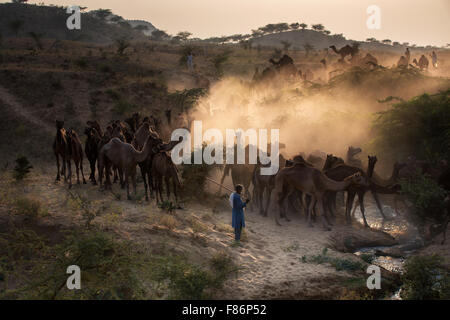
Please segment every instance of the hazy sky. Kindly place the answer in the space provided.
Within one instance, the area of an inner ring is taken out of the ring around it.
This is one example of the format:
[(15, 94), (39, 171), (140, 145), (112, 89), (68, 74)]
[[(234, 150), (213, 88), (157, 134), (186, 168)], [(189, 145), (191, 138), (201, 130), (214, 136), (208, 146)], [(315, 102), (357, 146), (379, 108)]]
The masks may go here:
[[(254, 29), (269, 23), (288, 22), (304, 22), (308, 24), (321, 23), (333, 33), (342, 33), (348, 38), (359, 40), (374, 37), (380, 40), (389, 39), (395, 41), (415, 43), (419, 45), (442, 45), (450, 43), (450, 0), (292, 0), (67, 0), (42, 0), (28, 2), (63, 5), (78, 4), (92, 10), (100, 8), (107, 8), (127, 19), (136, 19), (147, 20), (158, 28), (166, 31), (171, 34), (175, 34), (180, 31), (190, 31), (197, 37), (203, 38), (213, 36), (229, 35), (239, 33), (249, 33)], [(366, 10), (369, 5), (378, 5), (381, 10), (381, 30), (371, 30), (367, 28), (366, 21), (368, 17)]]

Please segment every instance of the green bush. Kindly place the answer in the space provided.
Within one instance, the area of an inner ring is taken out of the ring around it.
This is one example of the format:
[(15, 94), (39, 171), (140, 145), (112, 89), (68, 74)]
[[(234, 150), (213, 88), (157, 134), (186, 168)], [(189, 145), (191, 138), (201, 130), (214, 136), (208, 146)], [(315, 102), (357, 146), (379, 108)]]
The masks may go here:
[(392, 108), (378, 113), (373, 125), (373, 129), (375, 136), (373, 143), (373, 147), (378, 154), (383, 154), (383, 157), (393, 161), (400, 159), (404, 159), (410, 155), (416, 155), (425, 156), (428, 160), (441, 159), (445, 159), (450, 160), (450, 89), (434, 95), (425, 94), (414, 98), (410, 100), (394, 104)]
[(406, 179), (400, 179), (401, 193), (407, 197), (414, 205), (413, 213), (423, 222), (430, 219), (434, 222), (443, 222), (445, 219), (445, 204), (444, 200), (447, 194), (445, 190), (439, 186), (435, 180), (426, 175), (419, 174), (415, 174)]
[(442, 264), (442, 258), (437, 255), (431, 255), (429, 256), (414, 256), (407, 259), (404, 265), (404, 273), (402, 276), (403, 284), (401, 294), (402, 299), (415, 300), (442, 299), (450, 299), (450, 280), (448, 272)]
[(20, 157), (15, 160), (16, 164), (13, 175), (16, 180), (23, 180), (29, 173), (33, 167), (25, 156), (21, 156), (23, 157)]

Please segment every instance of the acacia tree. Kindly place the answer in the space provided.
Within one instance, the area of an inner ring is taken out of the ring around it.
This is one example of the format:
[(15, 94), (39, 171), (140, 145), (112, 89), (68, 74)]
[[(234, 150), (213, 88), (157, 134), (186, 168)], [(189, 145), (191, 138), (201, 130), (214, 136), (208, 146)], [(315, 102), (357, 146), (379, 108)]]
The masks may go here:
[(298, 23), (292, 23), (289, 25), (290, 29), (295, 30), (296, 30), (300, 28), (300, 24)]
[(321, 24), (314, 24), (313, 26), (312, 24), (312, 29), (316, 31), (323, 31), (325, 29), (323, 25)]
[(180, 32), (176, 35), (180, 40), (185, 42), (186, 40), (187, 42), (188, 38), (193, 34), (187, 31), (182, 31)]
[(308, 25), (304, 23), (301, 23), (300, 26), (302, 29), (303, 30), (305, 30), (306, 29)]

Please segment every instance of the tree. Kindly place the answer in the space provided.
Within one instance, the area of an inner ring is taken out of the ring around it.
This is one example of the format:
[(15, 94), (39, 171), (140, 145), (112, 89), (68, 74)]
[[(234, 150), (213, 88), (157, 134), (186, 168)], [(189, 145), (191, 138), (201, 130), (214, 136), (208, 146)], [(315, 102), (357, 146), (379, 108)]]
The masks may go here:
[(33, 167), (30, 163), (29, 161), (26, 157), (22, 156), (23, 157), (20, 157), (15, 160), (16, 164), (13, 175), (16, 180), (23, 180)]
[(262, 30), (258, 29), (256, 30), (251, 30), (252, 32), (252, 37), (255, 38), (262, 36), (265, 33)]
[(308, 25), (304, 23), (301, 23), (300, 26), (302, 29), (303, 30), (305, 30), (306, 29)]
[(369, 42), (377, 42), (377, 39), (372, 37), (371, 38), (367, 38), (366, 41)]
[(10, 22), (9, 26), (14, 33), (17, 38), (20, 30), (23, 26), (24, 22), (21, 20), (17, 19)]
[(176, 36), (182, 41), (187, 41), (188, 39), (188, 38), (193, 34), (187, 31), (183, 31), (179, 32)]
[(281, 41), (281, 42), (283, 46), (285, 51), (287, 52), (291, 46), (293, 44), (288, 41)]
[(151, 40), (159, 41), (164, 40), (170, 38), (170, 37), (165, 31), (161, 30), (156, 30), (154, 31), (153, 31), (150, 38), (151, 38)]
[(123, 55), (125, 51), (130, 45), (130, 43), (124, 38), (120, 38), (122, 39), (116, 39), (115, 42), (117, 46), (117, 53), (121, 56)]
[(13, 0), (10, 2), (15, 3), (20, 3), (18, 4), (22, 3), (25, 3), (29, 0)]
[(381, 41), (383, 42), (382, 43), (386, 44), (390, 44), (393, 42), (389, 39), (385, 39)]
[(325, 29), (323, 25), (321, 24), (314, 24), (313, 26), (312, 24), (312, 29), (316, 31), (323, 31)]
[(99, 18), (103, 20), (112, 15), (112, 13), (110, 9), (99, 9), (89, 12), (91, 13)]
[(300, 24), (298, 23), (292, 23), (289, 25), (290, 29), (295, 30), (296, 30), (300, 28)]
[(332, 33), (328, 30), (324, 30), (323, 33), (327, 35), (330, 35)]
[(307, 43), (304, 45), (303, 46), (306, 53), (306, 57), (308, 57), (310, 52), (313, 50), (314, 50), (314, 46), (308, 43)]
[(277, 32), (281, 32), (289, 30), (289, 25), (286, 23), (277, 23), (276, 25), (275, 23), (274, 31)]

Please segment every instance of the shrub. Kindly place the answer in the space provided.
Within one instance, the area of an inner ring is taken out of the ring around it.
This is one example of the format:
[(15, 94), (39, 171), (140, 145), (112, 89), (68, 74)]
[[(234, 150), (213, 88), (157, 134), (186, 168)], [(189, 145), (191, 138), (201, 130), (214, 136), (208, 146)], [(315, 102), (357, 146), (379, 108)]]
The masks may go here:
[(21, 156), (15, 160), (16, 164), (13, 175), (14, 175), (14, 177), (17, 181), (22, 180), (27, 176), (33, 167), (25, 156)]
[(422, 223), (427, 220), (431, 220), (435, 222), (443, 222), (445, 219), (445, 204), (444, 200), (446, 196), (446, 191), (438, 185), (436, 181), (426, 175), (419, 174), (415, 174), (406, 179), (400, 179), (401, 191), (414, 205), (413, 214), (420, 219)]
[(42, 203), (38, 199), (28, 198), (23, 197), (16, 200), (15, 204), (15, 208), (17, 213), (25, 215), (26, 217), (30, 219), (34, 219), (45, 214), (45, 210), (43, 209), (42, 208)]
[(393, 161), (401, 158), (405, 158), (410, 155), (425, 155), (429, 160), (438, 159), (450, 159), (450, 90), (433, 95), (425, 94), (407, 101), (402, 102), (395, 104), (391, 109), (384, 111), (378, 113), (373, 125), (373, 130), (376, 136), (373, 145), (377, 153), (381, 154)]
[(423, 256), (414, 256), (407, 259), (404, 265), (404, 273), (402, 276), (403, 284), (401, 293), (401, 297), (404, 299), (420, 300), (431, 299), (450, 299), (450, 279), (447, 271), (442, 264), (443, 260), (440, 256), (433, 254), (435, 255)]

